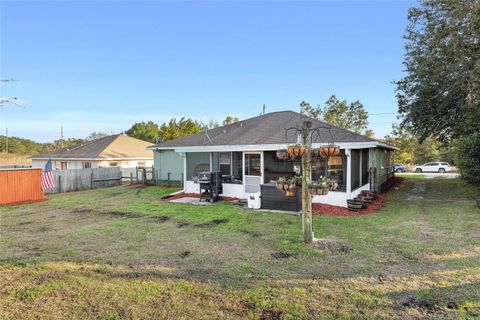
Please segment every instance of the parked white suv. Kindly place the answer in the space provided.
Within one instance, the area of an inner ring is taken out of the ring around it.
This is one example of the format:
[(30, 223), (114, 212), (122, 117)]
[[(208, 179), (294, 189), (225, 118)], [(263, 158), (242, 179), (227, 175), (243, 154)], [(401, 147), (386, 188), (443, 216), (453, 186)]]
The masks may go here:
[(442, 173), (451, 171), (451, 167), (450, 167), (449, 163), (445, 162), (429, 162), (431, 163), (427, 163), (420, 166), (415, 166), (413, 167), (413, 171), (417, 173), (426, 172), (437, 172)]

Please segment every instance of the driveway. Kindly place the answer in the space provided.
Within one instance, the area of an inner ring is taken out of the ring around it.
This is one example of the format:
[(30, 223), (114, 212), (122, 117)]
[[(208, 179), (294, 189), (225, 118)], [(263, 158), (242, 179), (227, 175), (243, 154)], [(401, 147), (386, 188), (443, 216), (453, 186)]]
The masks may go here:
[(434, 172), (430, 173), (425, 172), (421, 173), (406, 172), (404, 173), (396, 173), (395, 175), (399, 177), (406, 176), (412, 177), (417, 176), (422, 176), (427, 179), (440, 177), (442, 178), (451, 179), (460, 177), (460, 173), (438, 173)]

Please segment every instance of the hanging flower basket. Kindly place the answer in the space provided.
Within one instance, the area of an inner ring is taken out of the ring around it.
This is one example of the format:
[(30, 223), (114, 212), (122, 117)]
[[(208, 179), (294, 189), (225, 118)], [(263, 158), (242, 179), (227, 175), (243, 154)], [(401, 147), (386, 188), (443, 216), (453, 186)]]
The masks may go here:
[(295, 158), (303, 156), (306, 153), (307, 149), (302, 145), (293, 145), (289, 146), (287, 151), (289, 156), (294, 159)]
[(281, 149), (276, 152), (276, 157), (281, 160), (288, 160), (289, 158), (289, 154), (287, 150), (285, 149)]
[(336, 145), (332, 144), (324, 146), (323, 146), (320, 148), (318, 153), (320, 157), (326, 158), (334, 156), (338, 156), (340, 153), (340, 147)]

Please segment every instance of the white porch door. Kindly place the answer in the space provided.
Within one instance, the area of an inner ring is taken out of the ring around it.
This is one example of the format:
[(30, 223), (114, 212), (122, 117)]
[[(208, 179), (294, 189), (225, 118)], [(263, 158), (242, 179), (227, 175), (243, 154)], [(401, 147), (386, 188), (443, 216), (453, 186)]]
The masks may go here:
[(260, 192), (260, 186), (263, 182), (263, 152), (243, 152), (243, 166), (244, 174), (243, 172), (244, 180), (244, 188), (245, 194), (255, 193)]

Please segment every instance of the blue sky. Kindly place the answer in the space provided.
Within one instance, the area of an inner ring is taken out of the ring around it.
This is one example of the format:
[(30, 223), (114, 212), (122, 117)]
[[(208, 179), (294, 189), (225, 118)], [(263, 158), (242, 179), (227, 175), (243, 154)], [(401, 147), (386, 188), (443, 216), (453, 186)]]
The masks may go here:
[[(268, 112), (287, 109), (298, 110), (300, 101), (306, 100), (313, 104), (323, 104), (332, 93), (343, 99), (362, 101), (370, 113), (397, 112), (393, 81), (402, 77), (403, 35), (407, 22), (407, 9), (415, 4), (407, 1), (339, 2), (234, 2), (230, 1), (200, 2), (52, 1), (0, 2), (1, 63), (0, 78), (17, 78), (18, 82), (2, 83), (0, 97), (18, 96), (26, 109), (6, 105), (1, 112), (1, 131), (8, 127), (11, 135), (46, 141), (57, 139), (62, 125), (66, 137), (86, 137), (91, 131), (118, 132), (128, 129), (133, 122), (150, 120), (162, 122), (172, 117), (190, 117), (205, 121), (233, 115), (242, 119), (258, 115), (265, 102)], [(389, 132), (396, 115), (371, 115), (370, 122), (378, 138)]]

